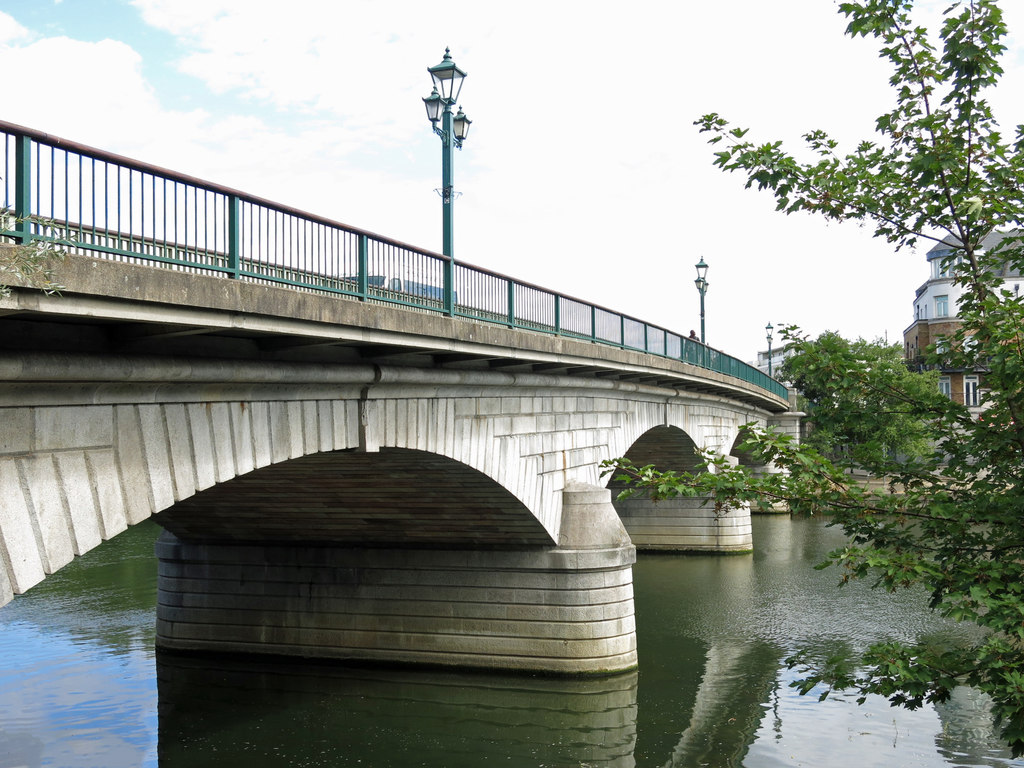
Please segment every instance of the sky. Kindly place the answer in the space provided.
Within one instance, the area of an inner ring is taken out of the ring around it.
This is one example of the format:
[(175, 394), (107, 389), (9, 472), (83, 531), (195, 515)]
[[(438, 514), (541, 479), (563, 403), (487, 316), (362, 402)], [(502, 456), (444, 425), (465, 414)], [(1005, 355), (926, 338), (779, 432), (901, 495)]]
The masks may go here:
[[(808, 214), (777, 214), (770, 194), (745, 189), (742, 177), (713, 168), (713, 151), (692, 121), (716, 111), (760, 140), (782, 139), (796, 151), (806, 130), (825, 128), (847, 148), (872, 135), (875, 118), (890, 108), (889, 70), (871, 39), (848, 39), (836, 0), (636, 0), (630, 3), (522, 0), (453, 5), (387, 0), (0, 0), (0, 67), (9, 82), (1, 119), (245, 191), (433, 251), (441, 250), (441, 143), (431, 130), (421, 100), (432, 90), (427, 68), (440, 62), (446, 47), (467, 74), (459, 102), (473, 122), (464, 148), (455, 157), (455, 258), (686, 334), (700, 325), (694, 266), (702, 257), (708, 265), (707, 343), (748, 362), (765, 346), (765, 325), (798, 325), (810, 335), (833, 329), (847, 336), (900, 341), (912, 319), (914, 292), (928, 277), (923, 248), (899, 252), (855, 224), (827, 224)], [(991, 100), (1004, 127), (1024, 123), (1024, 1), (1004, 1), (1009, 33), (1004, 79)], [(920, 0), (922, 21), (936, 22), (948, 0)]]

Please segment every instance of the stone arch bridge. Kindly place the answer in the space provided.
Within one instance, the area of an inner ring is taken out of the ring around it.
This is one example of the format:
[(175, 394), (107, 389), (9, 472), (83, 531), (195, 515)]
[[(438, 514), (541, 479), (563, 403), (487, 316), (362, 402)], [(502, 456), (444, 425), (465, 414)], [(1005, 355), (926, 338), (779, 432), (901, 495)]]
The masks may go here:
[(616, 672), (636, 665), (631, 570), (636, 547), (731, 551), (751, 548), (748, 510), (717, 516), (700, 502), (654, 505), (642, 499), (614, 503), (599, 470), (601, 460), (626, 455), (665, 467), (692, 463), (694, 445), (730, 450), (745, 422), (794, 424), (785, 399), (733, 377), (643, 353), (399, 308), (82, 256), (70, 256), (58, 267), (61, 296), (17, 286), (0, 304), (0, 605), (120, 531), (154, 515), (162, 526), (157, 641), (162, 647), (584, 674)]

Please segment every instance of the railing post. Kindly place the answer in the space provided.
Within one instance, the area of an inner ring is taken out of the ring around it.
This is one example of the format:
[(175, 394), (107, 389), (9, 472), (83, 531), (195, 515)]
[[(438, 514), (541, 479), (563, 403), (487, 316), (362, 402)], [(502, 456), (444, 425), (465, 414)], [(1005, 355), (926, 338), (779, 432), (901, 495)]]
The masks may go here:
[(561, 334), (561, 311), (560, 296), (557, 294), (554, 295), (554, 334)]
[(623, 315), (619, 315), (620, 319), (620, 346), (624, 348), (626, 347), (625, 338), (625, 318)]
[(227, 248), (229, 277), (233, 279), (239, 279), (241, 270), (241, 212), (240, 199), (235, 195), (230, 195), (228, 203), (228, 237)]
[(365, 301), (368, 295), (368, 236), (362, 233), (358, 238), (357, 290), (361, 299)]
[(649, 334), (649, 325), (645, 322), (643, 326), (644, 340), (643, 339), (644, 347), (644, 351), (650, 353)]
[(31, 223), (31, 192), (32, 188), (31, 165), (31, 138), (19, 134), (15, 138), (15, 187), (14, 194), (15, 240), (23, 245), (30, 242), (32, 238)]
[(597, 320), (597, 309), (595, 305), (591, 305), (591, 340), (598, 341), (596, 324)]
[(443, 310), (446, 315), (453, 316), (455, 304), (454, 295), (454, 262), (451, 257), (447, 257), (443, 263), (443, 280), (444, 284), (443, 299)]
[(507, 319), (509, 327), (515, 327), (515, 283), (510, 277), (507, 281)]

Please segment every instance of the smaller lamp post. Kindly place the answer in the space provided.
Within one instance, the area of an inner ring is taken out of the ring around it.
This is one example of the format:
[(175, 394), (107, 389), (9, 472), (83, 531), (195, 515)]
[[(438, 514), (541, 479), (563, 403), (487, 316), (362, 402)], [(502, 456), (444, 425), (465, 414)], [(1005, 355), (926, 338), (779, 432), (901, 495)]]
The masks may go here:
[(765, 327), (768, 346), (768, 375), (772, 378), (772, 352), (773, 330), (773, 325), (769, 322)]
[(698, 277), (694, 282), (700, 295), (700, 340), (702, 344), (706, 344), (705, 325), (705, 295), (709, 285), (706, 277), (708, 266), (701, 257), (700, 261), (695, 266)]

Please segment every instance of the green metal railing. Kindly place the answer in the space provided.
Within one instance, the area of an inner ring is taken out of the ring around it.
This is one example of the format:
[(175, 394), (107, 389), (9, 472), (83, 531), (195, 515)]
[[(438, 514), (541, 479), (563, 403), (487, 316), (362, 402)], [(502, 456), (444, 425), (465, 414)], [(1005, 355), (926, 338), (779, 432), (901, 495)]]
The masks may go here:
[(350, 226), (205, 181), (1, 121), (4, 150), (4, 208), (15, 222), (12, 228), (0, 230), (0, 239), (23, 243), (42, 238), (75, 253), (342, 296), (356, 300), (382, 302), (517, 328), (576, 338), (678, 360), (746, 381), (785, 399), (787, 388), (756, 368), (681, 335), (589, 303), (463, 263), (451, 264), (446, 257)]

